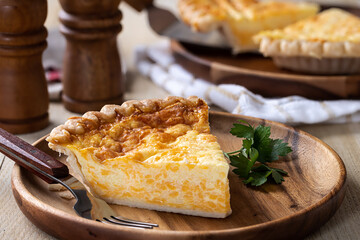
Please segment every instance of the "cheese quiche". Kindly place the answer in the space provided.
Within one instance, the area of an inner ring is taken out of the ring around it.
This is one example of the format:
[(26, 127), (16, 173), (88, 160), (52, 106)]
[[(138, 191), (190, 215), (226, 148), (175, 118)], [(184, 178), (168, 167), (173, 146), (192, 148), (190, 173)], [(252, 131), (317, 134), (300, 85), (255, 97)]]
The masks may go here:
[(232, 46), (234, 53), (246, 51), (257, 51), (258, 47), (256, 43), (252, 39), (254, 35), (263, 30), (281, 28), (297, 21), (316, 14), (319, 9), (318, 5), (313, 3), (305, 3), (301, 2), (297, 3), (292, 2), (270, 1), (244, 0), (180, 0), (178, 4), (179, 13), (182, 20), (186, 23), (191, 26), (194, 31), (205, 32), (212, 31), (219, 28), (225, 35)]
[(208, 106), (203, 100), (196, 97), (190, 97), (186, 99), (178, 97), (169, 97), (165, 99), (152, 99), (141, 101), (127, 101), (120, 106), (114, 105), (105, 105), (100, 112), (87, 112), (81, 117), (70, 118), (66, 123), (53, 129), (47, 139), (50, 148), (61, 153), (68, 155), (67, 164), (73, 175), (79, 179), (95, 197), (99, 197), (110, 203), (142, 208), (208, 217), (223, 218), (231, 214), (228, 176), (229, 166), (222, 152), (215, 136), (211, 135), (208, 119)]
[(278, 66), (298, 71), (323, 74), (332, 74), (353, 73), (360, 72), (360, 18), (336, 7), (322, 12), (317, 15), (298, 22), (281, 29), (269, 31), (264, 31), (255, 36), (255, 40), (260, 43), (260, 51), (266, 56), (271, 56)]

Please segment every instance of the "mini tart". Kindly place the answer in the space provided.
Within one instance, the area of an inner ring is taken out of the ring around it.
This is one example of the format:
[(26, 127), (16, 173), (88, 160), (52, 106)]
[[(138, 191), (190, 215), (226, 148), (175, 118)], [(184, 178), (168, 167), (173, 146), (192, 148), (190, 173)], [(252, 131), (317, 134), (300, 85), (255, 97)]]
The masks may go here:
[(269, 56), (273, 58), (276, 65), (291, 70), (317, 74), (343, 74), (356, 73), (360, 72), (360, 18), (340, 9), (333, 8), (322, 12), (314, 17), (308, 18), (288, 26), (283, 29), (262, 32), (254, 37), (255, 41), (260, 43), (260, 51), (265, 56)]
[(319, 9), (318, 5), (311, 3), (297, 3), (269, 1), (243, 0), (180, 0), (178, 5), (180, 16), (184, 22), (191, 26), (194, 31), (207, 32), (217, 29), (221, 29), (232, 46), (234, 53), (249, 51), (258, 51), (258, 45), (252, 40), (253, 36), (263, 30), (281, 28), (297, 21), (316, 14)]
[(211, 135), (208, 120), (208, 106), (203, 100), (196, 97), (190, 97), (186, 99), (178, 97), (167, 97), (169, 98), (138, 101), (127, 101), (120, 106), (114, 105), (105, 105), (100, 112), (89, 112), (80, 117), (72, 117), (64, 124), (53, 129), (47, 139), (50, 148), (61, 153), (68, 155), (66, 162), (72, 174), (81, 181), (94, 196), (99, 197), (110, 203), (130, 206), (206, 217), (223, 218), (231, 214), (228, 174), (229, 166), (222, 152), (215, 136)]

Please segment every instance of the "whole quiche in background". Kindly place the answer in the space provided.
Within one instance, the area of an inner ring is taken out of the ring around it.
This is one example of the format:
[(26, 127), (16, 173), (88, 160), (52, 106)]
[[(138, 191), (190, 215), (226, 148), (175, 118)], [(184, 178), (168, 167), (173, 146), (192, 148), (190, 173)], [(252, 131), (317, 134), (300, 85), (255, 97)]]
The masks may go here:
[(313, 16), (319, 11), (319, 6), (313, 3), (297, 2), (266, 1), (248, 0), (179, 0), (178, 4), (179, 12), (181, 19), (195, 31), (202, 32), (207, 32), (219, 29), (225, 35), (232, 47), (234, 53), (253, 51), (258, 51), (258, 44), (253, 41), (253, 36), (264, 30), (270, 30), (278, 28), (282, 28), (288, 25), (308, 17)]
[(360, 18), (346, 11), (337, 8), (333, 8), (324, 11), (315, 16), (300, 21), (290, 25), (282, 29), (268, 31), (264, 31), (255, 36), (254, 40), (260, 44), (260, 52), (267, 56), (272, 57), (276, 65), (280, 67), (300, 72), (315, 74), (351, 74), (360, 72)]

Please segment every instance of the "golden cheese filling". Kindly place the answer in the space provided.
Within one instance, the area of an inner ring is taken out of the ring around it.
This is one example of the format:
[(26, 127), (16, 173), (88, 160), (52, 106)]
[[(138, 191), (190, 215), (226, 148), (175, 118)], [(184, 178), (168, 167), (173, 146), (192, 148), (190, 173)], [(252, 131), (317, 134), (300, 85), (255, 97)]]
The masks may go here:
[(360, 43), (360, 18), (350, 13), (340, 9), (334, 8), (322, 12), (315, 16), (303, 20), (288, 26), (283, 29), (279, 29), (271, 31), (265, 31), (260, 33), (256, 38), (267, 37), (273, 39), (298, 40), (302, 40), (318, 42), (342, 42), (344, 41)]
[[(50, 147), (58, 151), (66, 153), (76, 160), (76, 164), (69, 164), (77, 167), (84, 183), (94, 195), (100, 197), (109, 202), (131, 206), (210, 217), (224, 217), (231, 213), (228, 176), (229, 166), (225, 159), (215, 136), (211, 135), (208, 120), (208, 107), (205, 102), (197, 98), (193, 97), (188, 99), (176, 98), (171, 98), (160, 101), (150, 100), (123, 106), (114, 106), (105, 108), (105, 112), (110, 112), (111, 120), (105, 116), (99, 117), (99, 113), (92, 113), (79, 118), (73, 118), (65, 124), (53, 130), (48, 139)], [(132, 108), (131, 114), (123, 114), (125, 106)], [(98, 121), (94, 120), (96, 115)]]
[(270, 31), (262, 31), (253, 38), (260, 46), (259, 50), (263, 55), (274, 57), (275, 65), (297, 71), (298, 70), (304, 72), (322, 74), (346, 74), (357, 73), (359, 68), (360, 44), (360, 18), (350, 13), (340, 9), (332, 8), (324, 11), (315, 16), (307, 18), (283, 28)]

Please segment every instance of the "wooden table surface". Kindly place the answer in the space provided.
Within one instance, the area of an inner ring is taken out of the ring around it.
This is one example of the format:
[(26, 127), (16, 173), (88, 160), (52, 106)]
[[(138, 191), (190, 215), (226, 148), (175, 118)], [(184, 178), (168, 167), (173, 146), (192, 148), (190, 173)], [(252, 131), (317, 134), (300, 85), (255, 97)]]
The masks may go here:
[[(360, 124), (354, 123), (349, 124), (333, 125), (327, 124), (309, 125), (297, 126), (301, 129), (319, 138), (332, 147), (340, 156), (343, 160), (347, 168), (348, 184), (346, 195), (342, 205), (335, 215), (331, 218), (329, 222), (307, 238), (313, 240), (352, 239), (360, 239), (360, 228), (358, 224), (360, 220), (360, 130)], [(155, 86), (152, 82), (138, 74), (134, 68), (132, 53), (134, 47), (139, 44), (150, 44), (164, 39), (154, 34), (149, 28), (146, 21), (146, 15), (143, 13), (139, 14), (122, 3), (121, 8), (125, 17), (122, 22), (124, 28), (119, 36), (119, 41), (121, 48), (120, 52), (127, 66), (127, 78), (125, 99), (141, 99), (159, 97), (164, 97), (168, 95), (165, 91)], [(21, 213), (16, 204), (11, 191), (10, 177), (13, 165), (12, 160), (6, 159), (0, 168), (0, 239), (54, 239), (37, 228)], [(45, 129), (33, 133), (20, 135), (20, 137), (31, 143), (50, 132), (52, 128), (64, 122), (68, 117), (77, 115), (66, 110), (61, 103), (53, 103), (50, 104), (50, 125)], [(53, 0), (49, 0), (49, 16), (46, 24), (49, 29), (57, 26), (57, 13), (59, 9), (57, 1)], [(174, 2), (164, 0), (159, 3), (174, 8)], [(359, 5), (358, 0), (347, 0), (347, 2), (354, 2)], [(0, 162), (1, 164), (2, 155), (0, 155)]]

